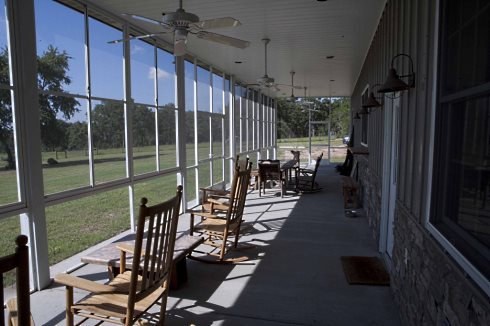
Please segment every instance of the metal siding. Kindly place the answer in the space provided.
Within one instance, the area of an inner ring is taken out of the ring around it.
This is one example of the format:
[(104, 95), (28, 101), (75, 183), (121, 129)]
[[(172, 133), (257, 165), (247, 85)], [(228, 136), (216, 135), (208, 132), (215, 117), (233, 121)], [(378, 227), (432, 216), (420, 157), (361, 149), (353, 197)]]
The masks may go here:
[[(413, 59), (416, 72), (416, 83), (415, 88), (403, 93), (400, 99), (400, 124), (398, 182), (398, 199), (416, 216), (421, 216), (426, 196), (425, 185), (427, 181), (428, 125), (432, 90), (428, 88), (430, 51), (432, 24), (429, 15), (434, 5), (433, 1), (409, 0), (392, 0), (387, 3), (352, 95), (353, 110), (361, 109), (361, 92), (368, 82), (372, 88), (375, 83), (383, 83), (391, 64), (391, 60), (397, 53), (404, 53), (410, 55)], [(382, 178), (383, 159), (383, 131), (384, 127), (382, 110), (377, 109), (370, 114), (369, 121), (368, 143), (370, 152), (369, 159), (369, 165), (373, 172)], [(399, 73), (408, 71), (408, 61), (402, 57), (395, 62), (395, 67)], [(361, 126), (359, 122), (355, 122), (356, 135), (355, 140), (359, 144)]]
[(424, 215), (427, 209), (428, 188), (427, 185), (431, 177), (429, 174), (429, 163), (428, 165), (430, 154), (430, 132), (431, 120), (432, 102), (433, 94), (435, 94), (435, 90), (433, 88), (434, 79), (432, 61), (435, 52), (437, 48), (436, 40), (436, 35), (434, 34), (435, 28), (436, 5), (435, 1), (431, 1), (427, 6), (428, 28), (428, 34), (429, 36), (427, 41), (428, 45), (427, 68), (427, 72), (428, 76), (427, 81), (426, 104), (423, 112), (424, 118), (424, 130), (426, 131), (425, 136), (422, 141), (423, 151), (423, 159), (421, 163), (422, 167), (422, 183), (420, 215), (421, 223), (423, 223)]
[(413, 165), (414, 177), (411, 192), (414, 194), (412, 198), (412, 213), (416, 216), (421, 216), (421, 206), (423, 158), (423, 141), (426, 132), (424, 126), (424, 122), (425, 118), (424, 113), (426, 109), (427, 61), (419, 59), (428, 57), (428, 50), (427, 37), (428, 29), (426, 16), (427, 12), (427, 2), (425, 1), (419, 5), (418, 12), (418, 16), (420, 19), (419, 27), (418, 52), (418, 68), (417, 75), (419, 76), (417, 79), (417, 91), (416, 124), (417, 132), (413, 140), (414, 142), (414, 158)]

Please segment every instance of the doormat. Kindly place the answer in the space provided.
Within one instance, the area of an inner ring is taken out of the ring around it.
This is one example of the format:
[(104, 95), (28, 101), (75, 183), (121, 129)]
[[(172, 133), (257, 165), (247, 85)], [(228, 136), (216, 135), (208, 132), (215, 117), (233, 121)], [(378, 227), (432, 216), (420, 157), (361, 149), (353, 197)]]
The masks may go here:
[(341, 256), (341, 261), (346, 278), (349, 284), (375, 285), (388, 286), (390, 285), (390, 278), (381, 260), (377, 257), (349, 256)]

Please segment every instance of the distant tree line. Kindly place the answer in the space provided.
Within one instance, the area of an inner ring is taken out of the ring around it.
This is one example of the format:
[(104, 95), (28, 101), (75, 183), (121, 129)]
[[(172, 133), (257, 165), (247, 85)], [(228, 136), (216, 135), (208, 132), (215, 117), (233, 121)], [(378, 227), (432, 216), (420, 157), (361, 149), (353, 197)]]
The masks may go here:
[[(289, 138), (308, 137), (309, 110), (311, 110), (311, 121), (327, 121), (331, 118), (330, 131), (339, 137), (349, 134), (350, 116), (350, 101), (346, 98), (334, 98), (330, 99), (322, 98), (307, 98), (294, 101), (289, 101), (286, 99), (278, 99), (277, 106), (278, 107), (277, 118), (278, 123), (277, 127), (279, 139)], [(328, 135), (327, 125), (318, 124), (311, 124), (312, 136)]]
[[(64, 51), (60, 51), (55, 47), (50, 46), (37, 58), (38, 72), (37, 81), (39, 92), (39, 103), (42, 151), (86, 150), (88, 146), (88, 127), (86, 121), (69, 121), (81, 110), (79, 102), (75, 98), (50, 94), (50, 92), (64, 92), (63, 87), (71, 84), (71, 79), (68, 75), (70, 56)], [(347, 134), (349, 125), (349, 101), (344, 98), (335, 98), (331, 100), (308, 98), (311, 103), (306, 106), (298, 102), (288, 102), (283, 99), (278, 99), (278, 138), (308, 137), (308, 109), (312, 109), (310, 118), (314, 121), (325, 121), (331, 116), (331, 130), (339, 136)], [(124, 109), (121, 103), (109, 101), (102, 101), (94, 106), (91, 112), (92, 145), (98, 149), (121, 148), (125, 147), (124, 126)], [(12, 111), (10, 90), (0, 90), (0, 154), (6, 155), (6, 168), (15, 169), (15, 154)], [(132, 111), (133, 133), (133, 146), (138, 147), (154, 145), (156, 140), (155, 129), (155, 116), (154, 109), (137, 104)], [(159, 145), (176, 144), (175, 107), (172, 102), (158, 109)], [(206, 112), (199, 111), (197, 115), (198, 142), (209, 142), (210, 124), (214, 132), (211, 141), (221, 140), (221, 119), (216, 115)], [(8, 50), (5, 48), (0, 51), (0, 85), (10, 85), (10, 77), (8, 59)], [(185, 142), (194, 142), (194, 112), (185, 111)], [(313, 125), (313, 135), (326, 134), (325, 126)]]
[[(80, 110), (80, 103), (74, 98), (47, 94), (43, 92), (64, 92), (63, 87), (71, 84), (71, 79), (68, 75), (70, 56), (64, 51), (60, 51), (55, 47), (50, 46), (37, 58), (39, 99), (42, 151), (86, 150), (88, 146), (88, 129), (86, 121), (79, 121), (69, 122)], [(124, 109), (122, 104), (108, 101), (102, 101), (91, 110), (92, 132), (93, 147), (102, 149), (125, 147), (124, 128)], [(15, 155), (12, 108), (10, 90), (0, 90), (0, 154), (6, 155), (6, 169), (15, 169)], [(132, 115), (133, 127), (133, 147), (155, 145), (155, 116), (154, 109), (145, 106), (135, 105)], [(159, 144), (176, 144), (175, 107), (172, 102), (158, 109)], [(212, 113), (198, 112), (198, 142), (209, 142), (210, 119), (214, 130), (221, 130), (221, 120), (216, 118), (210, 118)], [(0, 52), (0, 85), (10, 85), (10, 79), (8, 55), (8, 48), (3, 48)], [(194, 112), (185, 112), (186, 130), (186, 142), (194, 141)], [(219, 140), (221, 136), (214, 133), (212, 141)]]

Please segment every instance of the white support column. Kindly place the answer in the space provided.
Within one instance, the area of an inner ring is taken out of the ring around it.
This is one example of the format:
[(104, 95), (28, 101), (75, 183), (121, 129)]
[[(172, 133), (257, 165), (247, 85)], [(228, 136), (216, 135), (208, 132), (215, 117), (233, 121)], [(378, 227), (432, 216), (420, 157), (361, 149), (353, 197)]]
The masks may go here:
[(156, 42), (154, 42), (154, 94), (155, 116), (155, 144), (156, 162), (155, 160), (156, 166), (156, 170), (160, 172), (160, 152), (159, 131), (158, 116), (159, 118), (158, 109), (159, 102), (158, 97), (158, 66), (157, 62), (158, 62)]
[(182, 196), (182, 213), (187, 209), (187, 199), (186, 190), (189, 185), (187, 177), (186, 139), (185, 120), (185, 62), (183, 57), (180, 56), (175, 58), (175, 98), (177, 110), (176, 113), (176, 138), (177, 160), (176, 164), (179, 168), (178, 178), (177, 183), (184, 186), (184, 190)]
[(229, 165), (230, 176), (229, 180), (232, 180), (233, 175), (234, 171), (234, 161), (236, 158), (236, 143), (235, 139), (236, 135), (235, 126), (235, 119), (237, 118), (235, 115), (235, 95), (234, 79), (232, 75), (230, 77), (230, 81), (229, 104), (230, 102), (229, 108), (230, 112), (229, 117), (229, 134), (230, 144), (229, 148), (230, 152), (229, 154), (232, 159), (230, 160)]
[(27, 214), (21, 214), (21, 233), (29, 236), (30, 261), (33, 279), (33, 288), (42, 289), (50, 285), (47, 232), (45, 212), (41, 147), (40, 115), (37, 85), (36, 44), (34, 12), (34, 5), (33, 0), (24, 1), (7, 1), (7, 15), (10, 24), (8, 37), (10, 45), (9, 49), (11, 69), (11, 79), (14, 84), (12, 102), (14, 121), (16, 128), (16, 137), (18, 146), (17, 151), (17, 156), (23, 163), (19, 165), (21, 178), (25, 182), (19, 185), (24, 196), (27, 209)]
[[(254, 150), (258, 147), (257, 144), (257, 132), (256, 127), (257, 129), (256, 122), (256, 111), (257, 100), (255, 96), (256, 93), (253, 89), (252, 92), (252, 118), (251, 116), (252, 122), (252, 150)], [(260, 159), (260, 153), (259, 151), (258, 159)]]
[[(134, 189), (133, 178), (134, 174), (133, 159), (133, 153), (132, 117), (134, 102), (131, 96), (131, 78), (130, 49), (130, 42), (124, 42), (123, 53), (123, 69), (124, 91), (124, 108), (125, 130), (125, 143), (126, 175), (131, 181), (128, 187), (130, 214), (130, 221), (131, 229), (134, 233), (136, 227), (135, 222), (135, 217)], [(123, 37), (125, 38), (129, 36), (128, 26), (126, 23), (123, 29)]]
[(197, 201), (199, 198), (199, 165), (198, 160), (199, 162), (198, 151), (198, 117), (197, 110), (198, 112), (197, 85), (197, 59), (194, 59), (194, 76), (193, 90), (194, 94), (193, 98), (194, 102), (193, 104), (194, 114), (194, 154), (195, 160), (194, 164), (198, 167), (195, 168), (195, 194)]
[[(225, 95), (226, 83), (226, 77), (225, 73), (222, 73), (222, 99), (221, 97), (222, 105), (222, 113), (223, 115), (221, 119), (221, 155), (222, 157), (220, 161), (221, 161), (221, 169), (222, 171), (221, 180), (225, 181), (225, 167), (226, 157), (227, 153), (225, 153), (225, 140), (226, 142), (225, 133), (225, 129), (226, 117), (230, 110), (230, 105), (227, 112), (226, 107)], [(230, 128), (231, 130), (231, 125)], [(231, 142), (230, 145), (231, 147)]]
[[(211, 159), (209, 163), (210, 172), (209, 174), (210, 180), (209, 184), (213, 186), (214, 178), (214, 161), (213, 140), (212, 115), (210, 115), (208, 119), (209, 129), (209, 153), (208, 158), (210, 158)], [(209, 103), (210, 109), (209, 107), (209, 112), (212, 113), (214, 112), (213, 103), (213, 72), (212, 67), (209, 67)]]
[(249, 123), (250, 115), (249, 117), (250, 102), (249, 98), (251, 89), (247, 88), (246, 87), (246, 92), (245, 115), (244, 119), (245, 123), (245, 130), (246, 146), (245, 151), (249, 152), (248, 151), (250, 150), (249, 143)]
[(273, 119), (273, 127), (272, 138), (273, 136), (272, 144), (274, 148), (274, 159), (277, 159), (277, 97), (274, 101), (273, 111), (272, 115)]
[(90, 41), (89, 27), (88, 29), (89, 23), (87, 8), (85, 8), (84, 16), (85, 28), (85, 65), (86, 69), (85, 74), (87, 88), (86, 93), (88, 100), (86, 104), (87, 120), (88, 149), (89, 165), (89, 169), (90, 185), (93, 187), (95, 184), (94, 150), (93, 150), (92, 111), (91, 86), (91, 76), (90, 53), (90, 46), (89, 39)]
[(243, 87), (239, 85), (240, 91), (239, 110), (239, 114), (240, 116), (238, 117), (240, 122), (239, 127), (240, 127), (239, 146), (239, 151), (240, 153), (243, 152), (243, 134), (244, 128), (243, 123)]

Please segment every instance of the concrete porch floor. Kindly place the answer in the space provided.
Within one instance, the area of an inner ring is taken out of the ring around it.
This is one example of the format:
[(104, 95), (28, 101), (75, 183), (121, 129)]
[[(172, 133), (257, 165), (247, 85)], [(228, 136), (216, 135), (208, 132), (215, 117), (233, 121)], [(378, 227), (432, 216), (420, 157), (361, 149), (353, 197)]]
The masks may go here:
[[(345, 218), (339, 177), (332, 165), (319, 167), (318, 182), (324, 189), (319, 193), (298, 195), (290, 191), (281, 199), (277, 189), (267, 189), (265, 196), (259, 197), (257, 190), (248, 194), (245, 221), (245, 232), (240, 241), (255, 244), (254, 248), (240, 252), (251, 259), (239, 265), (221, 265), (207, 264), (191, 260), (187, 260), (188, 282), (178, 290), (171, 291), (167, 306), (166, 325), (257, 325), (261, 326), (286, 325), (401, 325), (398, 312), (393, 302), (390, 287), (382, 286), (348, 285), (343, 272), (340, 257), (345, 255), (378, 256), (377, 247), (365, 217)], [(65, 301), (64, 288), (54, 284), (51, 288), (31, 294), (31, 309), (36, 325), (64, 325)], [(72, 273), (102, 282), (108, 281), (105, 267), (86, 265)], [(80, 254), (52, 267), (52, 276), (80, 262)], [(179, 222), (179, 231), (183, 232), (189, 228), (188, 216), (184, 214)], [(84, 292), (76, 292), (75, 299), (82, 297)]]

